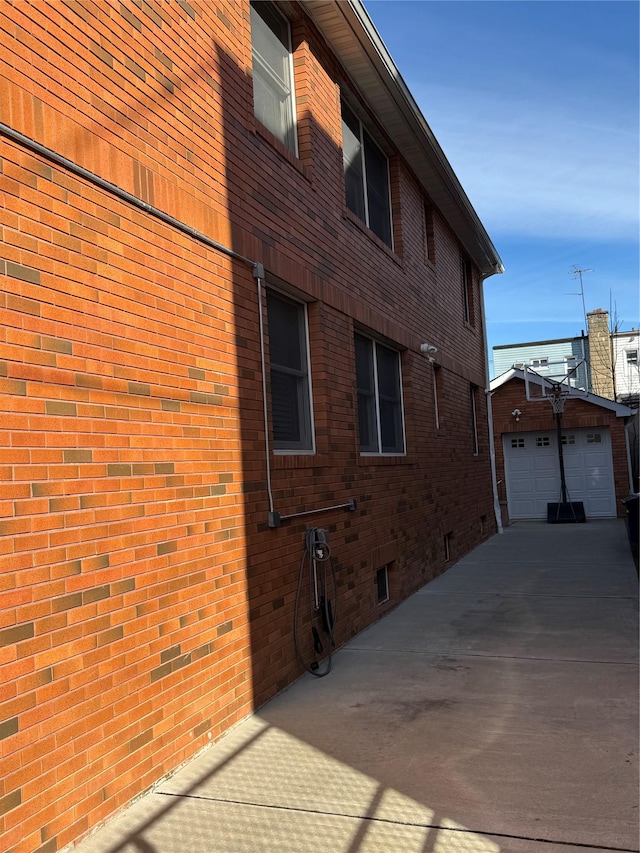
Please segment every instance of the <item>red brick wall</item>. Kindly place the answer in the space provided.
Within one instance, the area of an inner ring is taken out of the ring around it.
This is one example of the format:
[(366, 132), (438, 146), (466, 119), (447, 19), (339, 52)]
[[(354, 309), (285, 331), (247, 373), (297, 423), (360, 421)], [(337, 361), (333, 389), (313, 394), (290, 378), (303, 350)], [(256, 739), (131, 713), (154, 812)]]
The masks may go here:
[[(524, 381), (515, 377), (492, 393), (497, 479), (502, 481), (499, 492), (502, 503), (506, 503), (506, 494), (502, 435), (508, 433), (556, 430), (555, 420), (550, 403), (527, 402)], [(618, 517), (626, 517), (626, 512), (621, 502), (629, 493), (629, 477), (624, 418), (618, 417), (611, 411), (580, 399), (566, 400), (562, 421), (563, 429), (576, 429), (594, 427), (604, 427), (609, 429), (611, 442), (617, 509)], [(517, 423), (512, 413), (518, 407), (521, 411), (520, 419)]]
[[(1, 5), (0, 121), (265, 266), (270, 280), (297, 290), (308, 302), (317, 454), (272, 458), (275, 507), (284, 514), (358, 499), (357, 512), (336, 512), (268, 529), (256, 287), (249, 270), (0, 135), (2, 260), (1, 324), (0, 599), (0, 850), (51, 853), (89, 830), (299, 675), (292, 642), (293, 603), (306, 526), (322, 524), (330, 531), (339, 584), (338, 644), (379, 618), (374, 581), (376, 568), (390, 562), (391, 606), (446, 568), (443, 539), (450, 532), (453, 561), (495, 530), (490, 485), (479, 282), (475, 280), (475, 326), (464, 325), (458, 242), (435, 212), (435, 265), (426, 260), (423, 195), (400, 157), (391, 158), (396, 252), (389, 251), (344, 209), (337, 63), (302, 14), (293, 25), (301, 159), (289, 155), (253, 120), (248, 4), (189, 0), (141, 3), (69, 2)], [(407, 457), (369, 458), (359, 456), (353, 352), (354, 322), (402, 347)], [(439, 347), (441, 429), (435, 429), (432, 369), (418, 348), (425, 339)], [(478, 385), (479, 454), (473, 456), (468, 383)]]

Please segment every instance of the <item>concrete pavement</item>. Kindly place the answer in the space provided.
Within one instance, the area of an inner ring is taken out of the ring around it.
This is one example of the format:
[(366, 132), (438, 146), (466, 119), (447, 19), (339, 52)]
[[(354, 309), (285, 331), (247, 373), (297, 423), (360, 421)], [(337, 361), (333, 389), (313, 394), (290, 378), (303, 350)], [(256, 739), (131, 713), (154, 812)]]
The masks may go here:
[(571, 526), (522, 521), (489, 540), (337, 653), (332, 674), (322, 680), (306, 676), (77, 847), (76, 853), (422, 853), (566, 853), (638, 850), (638, 759), (637, 578), (623, 522), (610, 520)]

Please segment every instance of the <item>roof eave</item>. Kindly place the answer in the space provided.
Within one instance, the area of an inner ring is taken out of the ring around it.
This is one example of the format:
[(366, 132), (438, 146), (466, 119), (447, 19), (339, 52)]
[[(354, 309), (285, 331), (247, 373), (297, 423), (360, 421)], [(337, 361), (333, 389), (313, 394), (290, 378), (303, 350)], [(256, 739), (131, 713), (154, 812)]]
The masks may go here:
[(360, 94), (381, 123), (433, 202), (441, 212), (484, 277), (503, 272), (503, 264), (490, 238), (370, 18), (361, 0), (299, 0), (323, 36)]

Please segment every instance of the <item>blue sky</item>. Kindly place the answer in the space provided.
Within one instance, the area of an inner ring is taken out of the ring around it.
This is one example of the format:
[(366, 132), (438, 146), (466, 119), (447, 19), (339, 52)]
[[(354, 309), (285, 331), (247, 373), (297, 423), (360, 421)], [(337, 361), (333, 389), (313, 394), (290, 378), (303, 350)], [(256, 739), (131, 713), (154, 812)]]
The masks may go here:
[(617, 319), (625, 329), (639, 326), (639, 89), (639, 3), (614, 0), (365, 0), (366, 8), (500, 254), (507, 272), (485, 282), (488, 346), (577, 335), (585, 326), (578, 284), (569, 273), (574, 266), (594, 270), (583, 274), (586, 309), (617, 307)]

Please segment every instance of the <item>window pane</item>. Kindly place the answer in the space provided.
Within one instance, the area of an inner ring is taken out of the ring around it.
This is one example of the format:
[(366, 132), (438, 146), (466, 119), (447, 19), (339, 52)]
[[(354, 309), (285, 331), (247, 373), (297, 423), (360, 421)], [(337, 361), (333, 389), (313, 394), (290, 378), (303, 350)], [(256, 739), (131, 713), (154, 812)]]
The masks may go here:
[(399, 364), (399, 354), (382, 346), (377, 343), (376, 350), (378, 377), (378, 386), (380, 395), (391, 399), (400, 400)]
[(400, 453), (404, 452), (404, 448), (402, 434), (402, 425), (401, 408), (399, 403), (395, 401), (391, 401), (380, 398), (380, 418), (381, 440), (381, 448), (383, 453)]
[(365, 152), (365, 163), (366, 167), (369, 226), (374, 233), (389, 246), (391, 246), (391, 231), (388, 168), (387, 159), (364, 130)]
[(359, 438), (361, 452), (377, 452), (378, 450), (375, 404), (374, 395), (368, 395), (358, 392), (357, 398), (358, 412)]
[(377, 423), (375, 405), (374, 373), (373, 368), (373, 341), (355, 335), (356, 377), (360, 450), (364, 452), (375, 452), (379, 451), (377, 435)]
[(356, 369), (356, 381), (358, 390), (373, 393), (374, 389), (373, 356), (373, 342), (356, 334), (354, 341), (355, 345)]
[(268, 291), (267, 296), (271, 389), (271, 411), (275, 450), (313, 450), (313, 443), (306, 334), (305, 307)]
[(376, 343), (376, 355), (381, 437), (381, 446), (382, 452), (403, 452), (402, 415), (399, 364), (399, 353), (382, 346)]
[(342, 109), (343, 160), (345, 183), (346, 201), (347, 207), (363, 221), (366, 221), (362, 161), (362, 154), (360, 138), (360, 127), (359, 122), (343, 102)]
[(269, 3), (251, 3), (251, 19), (253, 62), (254, 110), (256, 118), (291, 150), (295, 152), (295, 128), (293, 118), (293, 105), (291, 75), (289, 30), (287, 21), (281, 17)]
[(289, 445), (301, 442), (303, 436), (300, 405), (299, 406), (300, 388), (300, 381), (298, 377), (280, 373), (272, 366), (271, 377), (272, 405), (272, 415), (274, 439), (277, 445), (283, 443)]
[(269, 292), (267, 297), (270, 353), (271, 363), (299, 371), (303, 371), (303, 359), (304, 341), (302, 333), (303, 329), (303, 309), (301, 305), (278, 298)]

